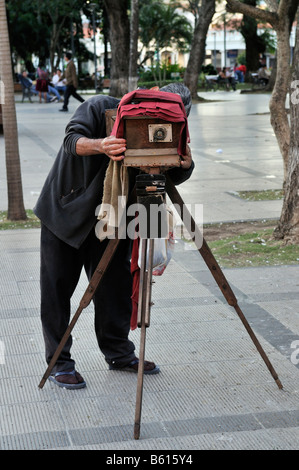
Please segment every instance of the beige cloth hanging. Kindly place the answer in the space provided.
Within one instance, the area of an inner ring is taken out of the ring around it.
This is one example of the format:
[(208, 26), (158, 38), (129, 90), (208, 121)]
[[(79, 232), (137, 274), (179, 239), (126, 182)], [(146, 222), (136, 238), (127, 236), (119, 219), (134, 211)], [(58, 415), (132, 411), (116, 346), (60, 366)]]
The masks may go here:
[(115, 234), (115, 230), (118, 226), (118, 222), (121, 218), (123, 212), (126, 208), (127, 198), (128, 200), (129, 183), (128, 168), (123, 165), (122, 162), (110, 160), (106, 173), (104, 183), (104, 189), (102, 202), (97, 217), (99, 221), (97, 223), (95, 229), (96, 236), (102, 241), (106, 238), (112, 238)]

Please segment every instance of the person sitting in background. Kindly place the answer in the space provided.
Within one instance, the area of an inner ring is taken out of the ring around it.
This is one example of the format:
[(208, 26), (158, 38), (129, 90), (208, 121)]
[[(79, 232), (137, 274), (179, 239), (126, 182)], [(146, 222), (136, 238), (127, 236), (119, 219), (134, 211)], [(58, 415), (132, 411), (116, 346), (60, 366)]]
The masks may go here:
[(229, 85), (232, 87), (233, 91), (236, 91), (236, 83), (234, 71), (233, 67), (230, 68), (232, 69), (227, 69), (226, 73), (226, 77)]
[[(36, 90), (36, 87), (34, 82), (29, 78), (28, 73), (25, 69), (20, 76), (19, 74), (19, 80), (25, 87), (29, 89), (31, 93), (35, 95), (39, 95), (39, 91)], [(53, 87), (48, 85), (48, 91), (46, 95), (46, 99), (48, 103), (49, 102), (58, 101), (58, 96), (60, 97), (59, 93)], [(51, 94), (50, 93), (56, 94), (55, 95), (55, 97), (51, 96)]]
[(52, 78), (52, 83), (58, 92), (62, 93), (63, 95), (66, 90), (66, 79), (61, 79), (62, 75), (62, 71), (60, 69), (56, 69), (56, 71)]
[(219, 72), (218, 79), (217, 78), (218, 83), (222, 83), (225, 82), (227, 91), (229, 91), (230, 86), (230, 84), (235, 92), (236, 88), (236, 84), (233, 71), (229, 71), (226, 67), (223, 67), (221, 71)]
[(260, 68), (258, 70), (258, 80), (265, 85), (267, 85), (269, 81), (269, 76), (266, 69), (266, 65), (264, 64), (262, 64)]
[(37, 71), (36, 90), (38, 91), (39, 97), (39, 102), (42, 103), (42, 95), (43, 93), (44, 101), (47, 102), (48, 85), (49, 75), (48, 71), (45, 67), (43, 63), (41, 62), (38, 67)]
[(239, 68), (242, 67), (237, 64), (239, 63), (236, 63), (234, 69), (235, 76), (237, 80), (239, 83), (243, 83), (244, 81), (244, 76), (243, 71)]
[(246, 72), (247, 72), (247, 68), (246, 65), (242, 64), (238, 66), (237, 69), (238, 71), (242, 72), (243, 76), (243, 81), (244, 83)]
[(20, 74), (18, 74), (18, 79), (24, 87), (29, 89), (31, 93), (35, 94), (33, 95), (38, 95), (38, 91), (37, 91), (33, 82), (30, 78), (29, 79), (28, 73), (25, 69), (20, 76)]

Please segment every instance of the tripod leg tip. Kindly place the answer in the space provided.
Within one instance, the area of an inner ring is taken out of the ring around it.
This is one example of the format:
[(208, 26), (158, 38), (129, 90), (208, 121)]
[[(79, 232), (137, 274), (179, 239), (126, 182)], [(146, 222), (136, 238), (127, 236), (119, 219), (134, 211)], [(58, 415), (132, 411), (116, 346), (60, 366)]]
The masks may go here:
[(42, 379), (38, 386), (41, 390), (42, 389), (45, 383), (45, 381), (46, 380)]
[(279, 378), (275, 379), (277, 385), (279, 389), (283, 389), (283, 386), (279, 379), (277, 379)]
[(134, 439), (137, 440), (139, 439), (140, 435), (140, 426), (139, 424), (135, 424), (134, 429)]

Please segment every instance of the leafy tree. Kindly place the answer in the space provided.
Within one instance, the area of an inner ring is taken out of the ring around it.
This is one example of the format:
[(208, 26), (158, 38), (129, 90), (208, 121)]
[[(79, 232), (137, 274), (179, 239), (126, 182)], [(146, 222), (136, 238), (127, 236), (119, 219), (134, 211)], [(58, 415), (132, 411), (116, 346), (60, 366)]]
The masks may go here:
[(270, 107), (271, 123), (276, 136), (283, 159), (285, 182), (285, 198), (279, 224), (274, 234), (277, 238), (283, 238), (286, 242), (299, 243), (299, 205), (298, 196), (299, 192), (298, 163), (299, 134), (298, 125), (298, 102), (295, 96), (295, 103), (291, 100), (291, 118), (289, 122), (286, 106), (286, 96), (288, 92), (292, 91), (292, 97), (297, 94), (297, 86), (299, 82), (298, 59), (299, 61), (298, 40), (299, 34), (297, 25), (295, 56), (291, 86), (295, 86), (295, 91), (290, 88), (290, 75), (289, 71), (290, 57), (290, 49), (289, 42), (290, 26), (293, 22), (299, 4), (299, 0), (280, 0), (279, 4), (274, 0), (266, 0), (269, 10), (264, 10), (244, 4), (237, 0), (226, 0), (230, 11), (240, 12), (271, 24), (277, 34), (277, 75), (270, 101)]
[(160, 59), (160, 55), (159, 51), (164, 48), (174, 45), (180, 50), (186, 50), (192, 39), (192, 26), (186, 17), (178, 12), (174, 5), (161, 3), (156, 0), (151, 0), (144, 3), (140, 10), (140, 38), (143, 44), (149, 48), (153, 46), (156, 52), (157, 62), (159, 63)]
[[(91, 14), (84, 0), (64, 0), (64, 2), (57, 0), (51, 0), (51, 2), (47, 2), (40, 0), (10, 0), (7, 3), (9, 18), (9, 26), (12, 51), (23, 59), (29, 72), (34, 70), (31, 61), (32, 53), (43, 60), (50, 58), (50, 68), (53, 72), (57, 64), (54, 63), (55, 55), (60, 59), (63, 55), (63, 51), (75, 49), (84, 55), (82, 49), (79, 45), (79, 40), (82, 36), (81, 12), (85, 12), (88, 17)], [(85, 55), (88, 54), (87, 49)]]
[(74, 39), (74, 34), (82, 37), (81, 12), (80, 10), (83, 6), (83, 0), (64, 0), (62, 3), (61, 0), (51, 0), (51, 2), (41, 2), (40, 7), (41, 14), (44, 16), (46, 24), (49, 24), (50, 39), (49, 48), (49, 53), (51, 69), (53, 72), (54, 68), (54, 63), (55, 53), (59, 51), (59, 46), (63, 38), (66, 38), (68, 45), (68, 49), (72, 50), (72, 42)]
[[(161, 83), (162, 79), (160, 61), (160, 50), (167, 47), (174, 45), (181, 51), (187, 50), (192, 39), (192, 26), (186, 17), (178, 12), (175, 5), (161, 3), (155, 0), (145, 1), (140, 9), (140, 37), (141, 41), (148, 50), (154, 49), (156, 61), (156, 68), (159, 75), (159, 83), (155, 71), (153, 70), (157, 84)], [(164, 72), (166, 71), (165, 65), (163, 66)], [(152, 53), (152, 58), (155, 56)], [(165, 80), (165, 75), (162, 80)]]
[(270, 101), (271, 123), (277, 139), (284, 162), (284, 171), (286, 176), (287, 169), (290, 135), (290, 128), (285, 104), (286, 100), (286, 96), (289, 89), (290, 75), (289, 71), (290, 57), (289, 34), (290, 36), (290, 18), (289, 14), (292, 3), (296, 2), (298, 8), (299, 0), (281, 0), (278, 5), (276, 0), (265, 0), (270, 10), (266, 10), (243, 3), (238, 0), (226, 0), (228, 11), (239, 12), (271, 24), (277, 35), (277, 75), (275, 84)]
[(48, 57), (49, 53), (49, 42), (50, 32), (48, 24), (42, 20), (39, 3), (35, 0), (10, 0), (7, 3), (7, 12), (8, 16), (11, 51), (24, 60), (26, 67), (29, 71), (33, 71), (33, 67), (31, 59), (33, 54), (39, 57)]

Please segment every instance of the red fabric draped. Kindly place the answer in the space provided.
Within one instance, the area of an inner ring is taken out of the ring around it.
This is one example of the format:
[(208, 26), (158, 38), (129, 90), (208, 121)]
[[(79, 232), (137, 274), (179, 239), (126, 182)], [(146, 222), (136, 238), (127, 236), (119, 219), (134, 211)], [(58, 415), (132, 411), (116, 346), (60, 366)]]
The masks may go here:
[[(186, 155), (186, 144), (190, 142), (187, 117), (183, 103), (180, 96), (174, 93), (150, 90), (135, 90), (125, 95), (121, 100), (118, 107), (116, 119), (111, 134), (119, 138), (123, 137), (124, 131), (124, 123), (123, 118), (127, 116), (147, 116), (164, 120), (170, 122), (181, 122), (180, 136), (178, 150), (178, 155)], [(131, 273), (133, 277), (132, 300), (131, 330), (137, 329), (137, 320), (139, 291), (140, 269), (138, 265), (139, 247), (140, 238), (136, 238), (133, 243), (131, 263)]]
[(132, 301), (132, 308), (131, 321), (130, 326), (131, 330), (135, 330), (137, 327), (138, 300), (139, 296), (139, 287), (140, 273), (140, 269), (138, 265), (139, 247), (140, 240), (138, 236), (138, 238), (134, 239), (133, 244), (131, 262), (131, 273), (133, 278), (132, 295), (131, 297)]
[(184, 106), (180, 96), (174, 93), (149, 90), (135, 90), (125, 95), (120, 102), (118, 107), (116, 119), (111, 134), (119, 138), (123, 137), (124, 129), (124, 123), (123, 118), (126, 116), (150, 116), (150, 117), (162, 119), (169, 122), (182, 122), (178, 150), (178, 155), (186, 155), (186, 144), (190, 141), (187, 118)]

